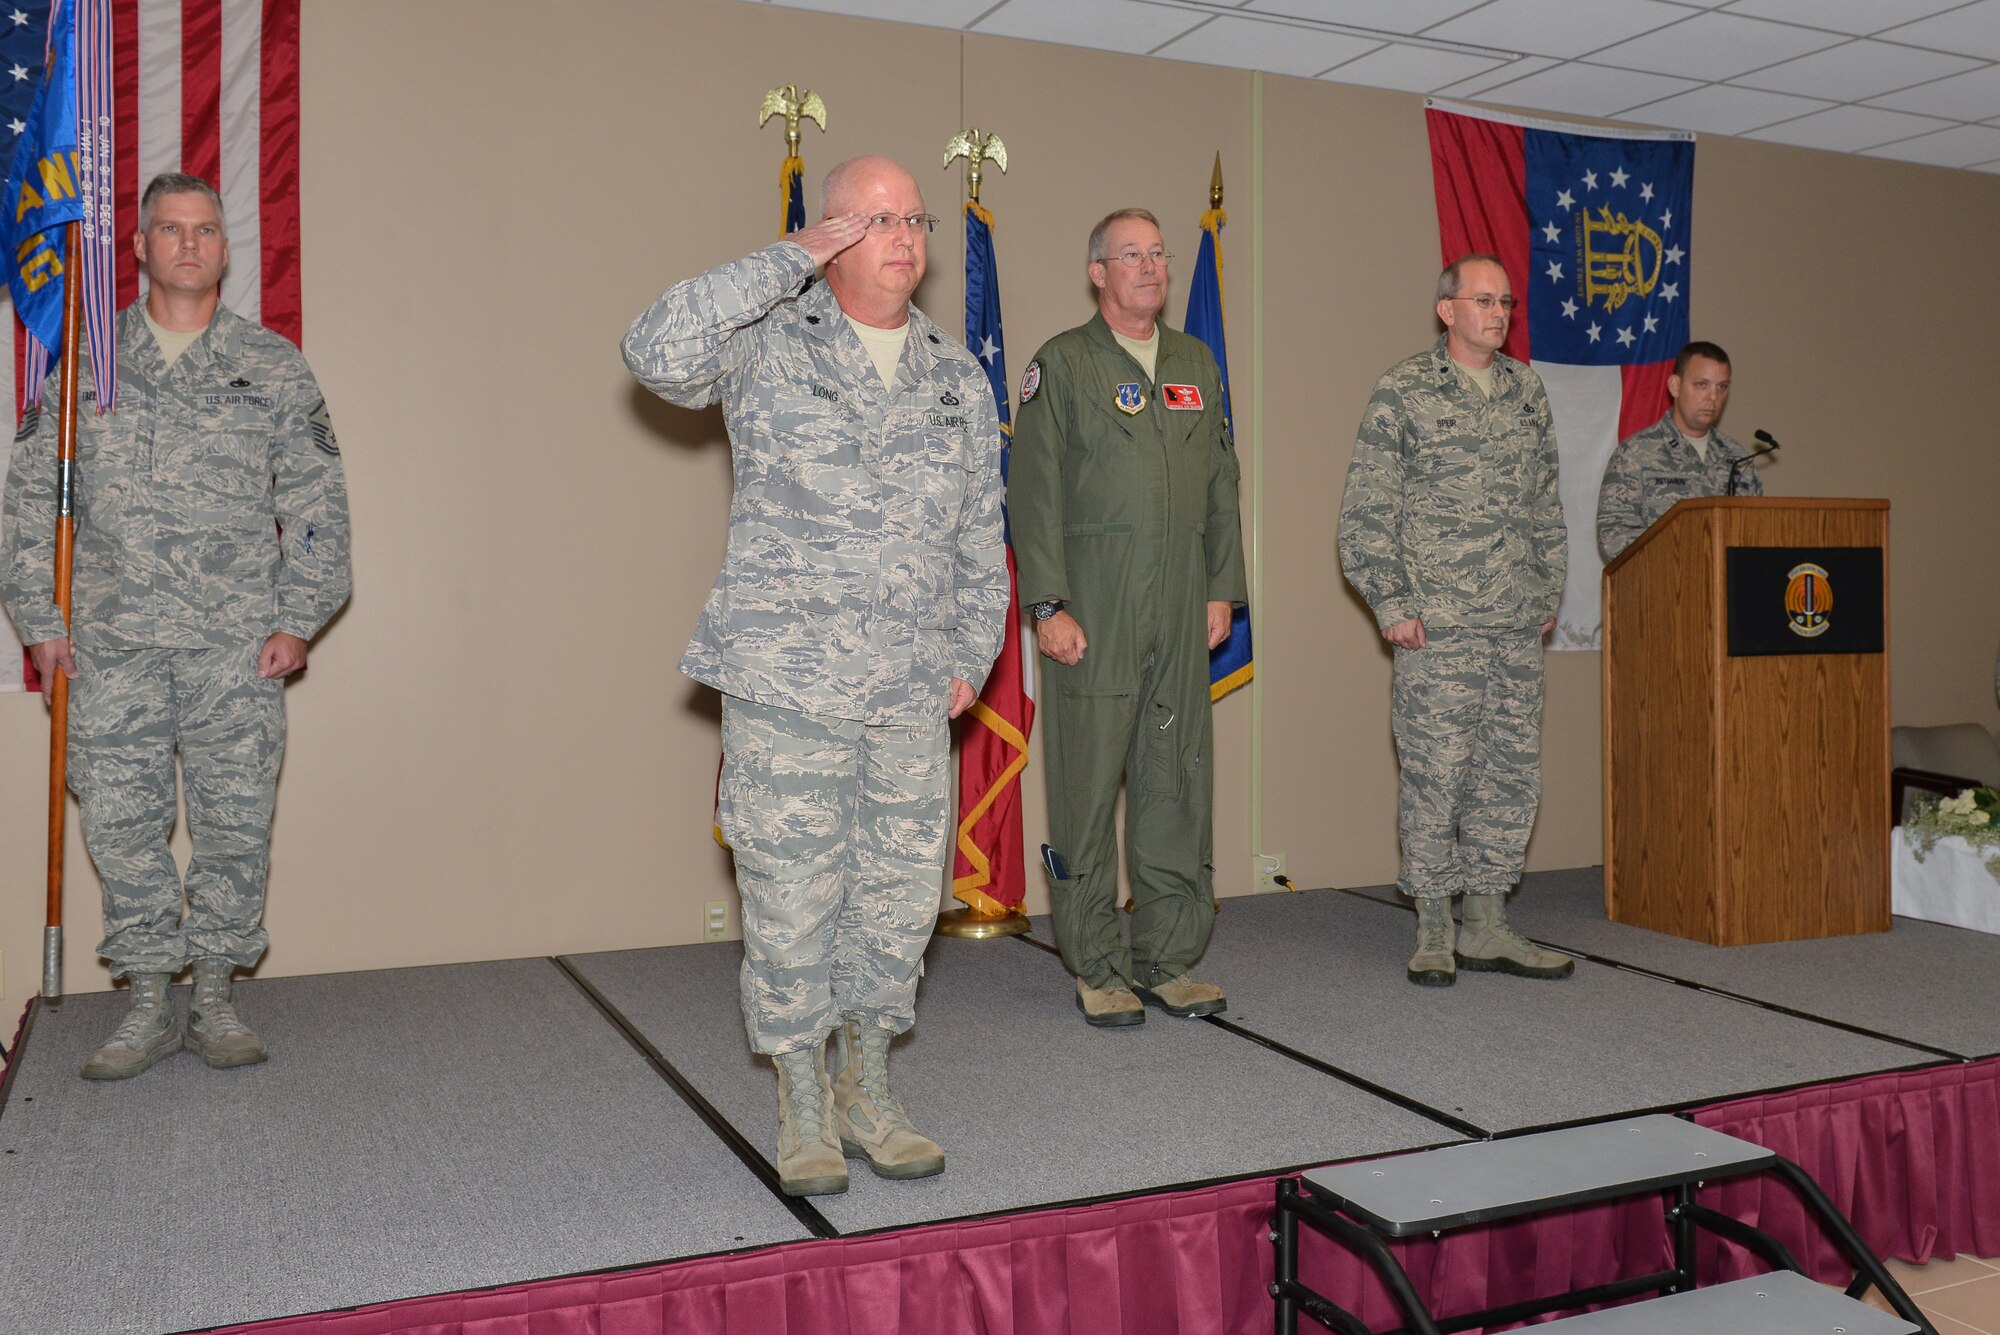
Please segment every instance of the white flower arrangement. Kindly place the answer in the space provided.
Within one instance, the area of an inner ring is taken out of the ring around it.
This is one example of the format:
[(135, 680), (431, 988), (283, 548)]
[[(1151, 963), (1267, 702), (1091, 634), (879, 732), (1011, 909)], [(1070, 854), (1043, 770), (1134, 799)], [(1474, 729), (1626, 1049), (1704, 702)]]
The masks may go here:
[(1987, 870), (2000, 882), (2000, 791), (1989, 785), (1964, 789), (1955, 796), (1919, 804), (1904, 822), (1904, 830), (1913, 854), (1921, 862), (1941, 838), (1958, 837), (1977, 848), (1994, 850), (1994, 855), (1986, 859)]

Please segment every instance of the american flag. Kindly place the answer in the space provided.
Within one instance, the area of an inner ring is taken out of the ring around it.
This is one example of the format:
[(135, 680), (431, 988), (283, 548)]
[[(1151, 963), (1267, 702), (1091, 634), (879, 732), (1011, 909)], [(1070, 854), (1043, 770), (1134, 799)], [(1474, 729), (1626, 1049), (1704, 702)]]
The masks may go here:
[[(221, 298), (237, 314), (259, 321), (296, 342), (302, 337), (299, 235), (299, 0), (109, 0), (113, 77), (115, 305), (122, 308), (140, 296), (142, 278), (128, 241), (137, 227), (139, 192), (160, 171), (186, 171), (214, 183), (223, 198), (232, 255)], [(8, 165), (44, 66), (50, 0), (0, 0), (0, 172)], [(9, 306), (4, 321), (14, 329), (13, 357), (0, 357), (0, 390), (18, 415), (25, 340)], [(0, 618), (0, 691), (19, 690), (26, 684), (9, 626)], [(0, 486), (13, 433), (0, 433)]]

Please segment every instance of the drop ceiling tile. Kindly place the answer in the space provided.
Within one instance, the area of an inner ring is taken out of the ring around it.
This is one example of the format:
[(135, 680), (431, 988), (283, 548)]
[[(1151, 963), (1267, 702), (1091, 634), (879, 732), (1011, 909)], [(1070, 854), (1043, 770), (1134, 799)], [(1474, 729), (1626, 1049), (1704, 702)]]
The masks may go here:
[(1207, 15), (1128, 0), (1091, 0), (1087, 5), (1068, 0), (1007, 0), (1001, 7), (978, 21), (971, 30), (982, 34), (1004, 36), (1142, 55), (1207, 20)]
[(993, 0), (777, 0), (775, 7), (796, 8), (851, 16), (961, 29), (992, 6)]
[(1894, 109), (1969, 121), (1985, 120), (2000, 116), (2000, 65), (1993, 65), (1873, 99), (1870, 104)]
[(1833, 34), (1722, 13), (1706, 13), (1591, 54), (1592, 62), (1704, 80), (1720, 80), (1826, 48), (1844, 39)]
[(1836, 104), (1830, 102), (1717, 84), (1704, 87), (1624, 112), (1622, 118), (1641, 123), (1725, 135), (1740, 135), (1757, 128), (1822, 110)]
[(1384, 32), (1413, 34), (1442, 21), (1478, 7), (1486, 0), (1251, 0), (1242, 7), (1248, 12), (1265, 12)]
[(1752, 131), (1746, 138), (1840, 151), (1853, 152), (1950, 126), (1950, 122), (1863, 106), (1838, 106), (1826, 111)]
[(1574, 58), (1691, 16), (1691, 8), (1654, 0), (1493, 0), (1487, 5), (1427, 29), (1425, 36), (1486, 46), (1501, 50)]
[(1482, 95), (1528, 75), (1551, 68), (1561, 62), (1549, 57), (1525, 56), (1518, 60), (1500, 65), (1490, 72), (1472, 77), (1438, 90), (1443, 95), (1456, 98), (1468, 98)]
[(2000, 58), (2000, 0), (1977, 0), (1977, 2), (1885, 31), (1879, 35), (1885, 40), (1953, 52), (1960, 52), (1990, 58)]
[(1856, 40), (1732, 79), (1739, 85), (1837, 101), (1864, 100), (1971, 69), (1982, 63), (1975, 59), (1870, 40)]
[(1987, 173), (2000, 173), (2000, 159), (1990, 162), (1975, 165), (1967, 169)]
[(1505, 62), (1458, 53), (1402, 44), (1388, 44), (1328, 72), (1321, 77), (1337, 82), (1428, 93), (1501, 66)]
[(1586, 116), (1611, 117), (1635, 105), (1652, 102), (1699, 86), (1693, 81), (1569, 61), (1487, 92), (1484, 100)]
[(1980, 125), (1962, 125), (1903, 141), (1883, 145), (1865, 151), (1869, 155), (1947, 167), (1964, 167), (2000, 158), (2000, 128)]
[(1162, 57), (1307, 77), (1362, 56), (1382, 45), (1379, 41), (1264, 20), (1229, 17), (1219, 17), (1154, 49), (1151, 54)]
[(1966, 0), (1735, 0), (1727, 9), (1730, 13), (1794, 23), (1851, 35), (1865, 36), (1963, 4)]

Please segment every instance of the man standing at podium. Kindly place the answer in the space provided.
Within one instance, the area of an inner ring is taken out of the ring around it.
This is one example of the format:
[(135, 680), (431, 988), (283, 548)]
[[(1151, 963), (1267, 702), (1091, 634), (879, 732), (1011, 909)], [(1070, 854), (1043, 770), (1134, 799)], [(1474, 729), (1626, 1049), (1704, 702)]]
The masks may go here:
[[(1538, 804), (1543, 637), (1552, 629), (1566, 569), (1566, 534), (1558, 492), (1558, 460), (1550, 407), (1540, 378), (1526, 364), (1502, 354), (1515, 301), (1505, 269), (1492, 256), (1468, 255), (1443, 270), (1436, 291), (1436, 313), (1446, 330), (1435, 346), (1390, 369), (1378, 382), (1359, 429), (1342, 507), (1337, 544), (1344, 574), (1369, 604), (1394, 652), (1392, 723), (1401, 769), (1399, 890), (1417, 902), (1417, 945), (1406, 975), (1420, 986), (1449, 986), (1458, 967), (1540, 978), (1569, 977), (1574, 961), (1535, 946), (1506, 923), (1503, 898), (1521, 874), (1526, 842)], [(1463, 896), (1463, 931), (1451, 917), (1452, 897)]]
[(1749, 454), (1718, 430), (1731, 389), (1731, 366), (1727, 353), (1713, 342), (1693, 341), (1681, 348), (1667, 383), (1672, 405), (1658, 422), (1621, 441), (1608, 464), (1601, 487), (1597, 523), (1600, 547), (1606, 562), (1617, 556), (1679, 500), (1728, 494), (1732, 470), (1737, 476), (1736, 495), (1763, 496), (1763, 487), (1755, 466), (1743, 463)]

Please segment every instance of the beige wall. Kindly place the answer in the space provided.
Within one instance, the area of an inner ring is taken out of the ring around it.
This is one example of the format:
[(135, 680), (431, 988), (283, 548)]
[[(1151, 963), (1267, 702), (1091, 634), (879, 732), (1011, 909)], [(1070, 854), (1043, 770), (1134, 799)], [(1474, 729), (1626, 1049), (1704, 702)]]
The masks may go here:
[[(283, 779), (272, 874), (270, 975), (684, 942), (698, 937), (702, 902), (732, 898), (727, 866), (706, 829), (716, 756), (715, 705), (673, 670), (722, 550), (729, 475), (719, 418), (664, 406), (633, 387), (615, 351), (627, 322), (668, 283), (743, 252), (774, 234), (779, 132), (753, 126), (757, 97), (781, 79), (817, 88), (830, 105), (831, 131), (807, 130), (811, 174), (854, 152), (885, 151), (914, 167), (936, 213), (955, 214), (961, 172), (937, 170), (946, 137), (973, 122), (1006, 138), (1013, 169), (989, 175), (1015, 376), (1039, 341), (1090, 314), (1079, 258), (1087, 226), (1110, 207), (1138, 201), (1162, 213), (1169, 247), (1191, 262), (1211, 157), (1220, 150), (1229, 180), (1228, 299), (1242, 443), (1263, 445), (1266, 576), (1257, 627), (1264, 716), (1265, 843), (1305, 886), (1383, 883), (1395, 872), (1386, 653), (1334, 567), (1333, 522), (1355, 422), (1375, 374), (1432, 337), (1425, 297), (1438, 260), (1419, 98), (1281, 78), (1264, 80), (1265, 217), (1251, 193), (1253, 80), (1249, 74), (709, 0), (600, 0), (563, 9), (564, 34), (523, 0), (321, 0), (304, 16), (306, 348), (328, 394), (346, 453), (355, 519), (357, 594), (289, 693), (292, 747)], [(1788, 443), (1772, 491), (1886, 496), (1894, 502), (1895, 696), (1899, 721), (1997, 720), (1990, 678), (2000, 599), (1988, 559), (1995, 479), (1987, 425), (1981, 258), (2000, 189), (1993, 178), (1709, 138), (1698, 150), (1696, 326), (1737, 356), (1736, 430), (1768, 426)], [(15, 1015), (38, 976), (45, 714), (32, 700), (0, 698), (0, 1014)], [(1551, 660), (1544, 813), (1530, 855), (1539, 867), (1589, 865), (1599, 856), (1597, 657), (1575, 653)], [(1252, 702), (1242, 691), (1218, 707), (1218, 888), (1248, 890)], [(68, 988), (99, 990), (97, 892), (72, 819)], [(936, 237), (922, 304), (948, 328), (961, 324), (962, 244), (955, 220)], [(1038, 766), (1027, 783), (1030, 841), (1046, 829)], [(1252, 331), (1262, 318), (1264, 402), (1252, 401)], [(1265, 290), (1251, 284), (1253, 243), (1262, 226)]]

